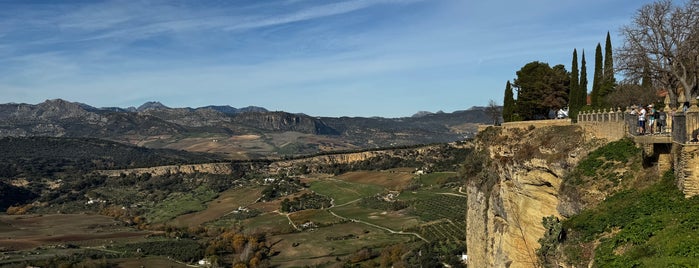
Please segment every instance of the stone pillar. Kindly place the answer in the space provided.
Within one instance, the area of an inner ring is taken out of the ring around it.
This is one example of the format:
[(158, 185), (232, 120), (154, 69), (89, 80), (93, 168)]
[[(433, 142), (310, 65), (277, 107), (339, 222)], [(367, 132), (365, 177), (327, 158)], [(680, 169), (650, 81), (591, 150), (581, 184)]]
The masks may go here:
[(686, 134), (688, 137), (688, 142), (692, 142), (697, 140), (697, 131), (699, 131), (699, 107), (697, 107), (697, 99), (690, 99), (690, 104), (689, 108), (686, 112), (686, 118), (685, 116), (686, 124)]
[(672, 123), (675, 109), (670, 107), (670, 102), (669, 92), (665, 97), (664, 102), (665, 106), (664, 106), (663, 110), (666, 114), (666, 124), (664, 129), (663, 132), (667, 133), (671, 133), (672, 131)]

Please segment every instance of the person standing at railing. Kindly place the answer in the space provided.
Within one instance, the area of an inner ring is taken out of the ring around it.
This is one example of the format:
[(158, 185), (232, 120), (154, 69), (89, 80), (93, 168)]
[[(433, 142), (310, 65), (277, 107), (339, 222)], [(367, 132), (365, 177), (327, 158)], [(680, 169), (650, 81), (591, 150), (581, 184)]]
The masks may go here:
[(648, 114), (647, 112), (648, 118), (648, 122), (647, 129), (649, 130), (648, 133), (649, 134), (655, 134), (655, 126), (656, 116), (657, 110), (652, 106), (654, 105), (650, 104), (647, 106), (648, 110)]
[(640, 135), (644, 135), (645, 134), (646, 126), (646, 110), (643, 108), (644, 107), (639, 105), (638, 118), (638, 122), (639, 130), (638, 134)]
[(657, 120), (657, 128), (656, 132), (660, 134), (662, 134), (664, 131), (665, 126), (666, 128), (667, 122), (667, 114), (662, 110), (658, 110), (657, 113), (658, 113)]

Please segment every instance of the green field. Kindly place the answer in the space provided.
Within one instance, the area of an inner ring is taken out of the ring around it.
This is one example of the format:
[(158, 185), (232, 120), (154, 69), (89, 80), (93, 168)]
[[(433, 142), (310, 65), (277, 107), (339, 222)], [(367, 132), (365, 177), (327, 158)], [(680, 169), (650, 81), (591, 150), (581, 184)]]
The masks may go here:
[(310, 189), (317, 193), (331, 197), (333, 199), (336, 206), (345, 204), (349, 202), (357, 200), (363, 197), (373, 196), (375, 194), (383, 192), (384, 188), (374, 185), (365, 184), (349, 182), (338, 180), (325, 180), (321, 181), (311, 182)]
[(276, 233), (287, 233), (295, 231), (293, 227), (290, 223), (286, 216), (280, 214), (272, 213), (266, 213), (253, 218), (247, 219), (241, 223), (244, 228), (252, 232), (256, 232), (263, 233), (267, 232)]
[(447, 178), (456, 176), (458, 174), (455, 172), (433, 172), (435, 173), (430, 173), (422, 175), (419, 176), (419, 178), (420, 182), (426, 186), (431, 186), (440, 184), (447, 179)]
[(420, 222), (418, 217), (395, 212), (388, 212), (380, 210), (370, 209), (360, 207), (355, 204), (353, 204), (346, 206), (330, 209), (338, 215), (353, 220), (358, 220), (387, 228), (396, 231), (405, 230), (417, 226)]
[(311, 210), (304, 210), (292, 213), (289, 216), (294, 223), (294, 224), (299, 225), (303, 224), (307, 222), (312, 222), (320, 226), (325, 226), (339, 223), (343, 221), (343, 220), (333, 215), (327, 210), (309, 209)]
[(164, 200), (151, 208), (146, 216), (150, 222), (164, 222), (172, 219), (180, 215), (200, 211), (206, 209), (206, 203), (217, 197), (217, 193), (203, 187), (199, 187), (193, 191), (185, 193), (179, 192), (173, 193)]
[(460, 196), (444, 194), (436, 194), (427, 198), (423, 198), (414, 202), (414, 214), (418, 216), (425, 221), (433, 221), (443, 219), (449, 219), (456, 222), (459, 221), (465, 221), (466, 209), (466, 196)]
[(314, 230), (274, 236), (269, 239), (275, 243), (272, 250), (280, 253), (272, 258), (272, 265), (282, 265), (282, 267), (296, 267), (313, 266), (328, 263), (336, 263), (335, 256), (345, 256), (355, 252), (360, 248), (364, 247), (373, 248), (379, 248), (389, 245), (412, 241), (415, 237), (408, 235), (403, 235), (391, 234), (383, 230), (359, 223), (344, 223)]

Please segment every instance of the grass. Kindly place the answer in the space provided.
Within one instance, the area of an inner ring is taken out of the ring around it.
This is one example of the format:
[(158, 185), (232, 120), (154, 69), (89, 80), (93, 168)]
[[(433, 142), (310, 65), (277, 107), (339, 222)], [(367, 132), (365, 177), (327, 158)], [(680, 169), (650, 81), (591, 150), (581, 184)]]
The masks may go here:
[(325, 226), (335, 224), (343, 221), (339, 218), (334, 216), (327, 210), (321, 210), (311, 209), (309, 210), (304, 210), (296, 212), (289, 214), (290, 219), (297, 225), (303, 224), (307, 222), (313, 222), (320, 226)]
[[(619, 193), (610, 197), (594, 209), (585, 211), (563, 222), (564, 228), (572, 231), (566, 244), (573, 249), (568, 251), (575, 252), (575, 245), (601, 241), (595, 252), (595, 264), (601, 267), (699, 267), (699, 198), (685, 199), (682, 193), (675, 187), (672, 173), (667, 173), (662, 181), (642, 190), (634, 189)], [(568, 255), (573, 262), (584, 262), (580, 256)]]
[(146, 217), (149, 221), (154, 223), (167, 221), (184, 214), (200, 211), (206, 209), (206, 203), (217, 197), (217, 193), (204, 187), (199, 187), (193, 191), (185, 193), (181, 192), (177, 192), (170, 195), (166, 199), (152, 207), (147, 214)]
[(416, 226), (421, 222), (417, 217), (398, 212), (388, 212), (380, 210), (362, 208), (355, 204), (341, 207), (334, 208), (331, 210), (338, 215), (350, 219), (360, 220), (397, 231), (405, 230)]
[(625, 178), (629, 174), (623, 174), (617, 173), (616, 169), (628, 169), (625, 167), (631, 167), (631, 170), (640, 168), (640, 161), (636, 161), (641, 154), (641, 149), (637, 147), (631, 139), (623, 139), (618, 141), (612, 142), (591, 152), (588, 156), (579, 163), (571, 174), (566, 179), (567, 183), (574, 185), (580, 185), (592, 179), (599, 178), (604, 178), (616, 185), (620, 180)]
[(371, 196), (383, 192), (384, 188), (377, 185), (356, 183), (338, 180), (325, 180), (321, 181), (316, 181), (311, 183), (310, 188), (313, 191), (319, 194), (328, 196), (334, 199), (334, 205), (340, 205), (365, 197)]
[(218, 219), (242, 206), (245, 207), (255, 202), (263, 188), (261, 187), (248, 187), (244, 188), (241, 188), (229, 190), (222, 193), (215, 199), (206, 204), (206, 209), (197, 212), (181, 215), (175, 218), (172, 222), (173, 225), (182, 226), (195, 226)]
[(336, 177), (337, 179), (349, 182), (358, 183), (368, 185), (376, 185), (391, 190), (399, 190), (403, 189), (410, 184), (415, 175), (411, 172), (406, 172), (405, 169), (392, 169), (387, 171), (357, 171), (344, 173)]
[(439, 185), (443, 184), (448, 178), (456, 176), (458, 174), (455, 172), (433, 172), (435, 173), (430, 173), (422, 175), (419, 178), (420, 182), (426, 186)]
[[(381, 248), (385, 246), (404, 242), (408, 242), (412, 240), (412, 236), (391, 234), (383, 230), (359, 223), (352, 223), (350, 222), (331, 226), (314, 230), (273, 236), (268, 239), (275, 242), (272, 250), (280, 253), (271, 259), (273, 266), (282, 264), (286, 267), (297, 267), (314, 266), (330, 262), (336, 262), (335, 256), (346, 256), (355, 252), (360, 248), (364, 247), (373, 248)], [(350, 236), (353, 235), (351, 239), (333, 239), (339, 237)]]
[(242, 221), (241, 225), (247, 230), (252, 232), (265, 233), (267, 232), (272, 233), (289, 233), (294, 231), (294, 230), (286, 216), (280, 214), (272, 213), (266, 213), (253, 218), (247, 219)]

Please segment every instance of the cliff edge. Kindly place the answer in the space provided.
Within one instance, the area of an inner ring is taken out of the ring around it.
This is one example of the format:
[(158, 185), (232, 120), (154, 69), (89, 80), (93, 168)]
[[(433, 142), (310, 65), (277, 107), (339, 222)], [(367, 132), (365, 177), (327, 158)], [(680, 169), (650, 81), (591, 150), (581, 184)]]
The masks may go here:
[(472, 165), (480, 165), (482, 169), (476, 167), (466, 168), (468, 200), (467, 221), (467, 247), (470, 267), (532, 267), (537, 265), (536, 250), (539, 246), (538, 239), (543, 236), (545, 230), (542, 224), (542, 218), (549, 216), (561, 217), (559, 210), (564, 210), (571, 205), (562, 203), (560, 195), (563, 178), (588, 152), (596, 146), (595, 141), (586, 141), (583, 131), (579, 126), (571, 125), (536, 128), (532, 127), (507, 129), (492, 127), (480, 132), (476, 140), (477, 160)]

